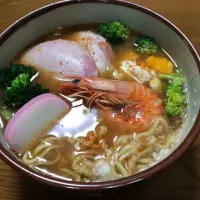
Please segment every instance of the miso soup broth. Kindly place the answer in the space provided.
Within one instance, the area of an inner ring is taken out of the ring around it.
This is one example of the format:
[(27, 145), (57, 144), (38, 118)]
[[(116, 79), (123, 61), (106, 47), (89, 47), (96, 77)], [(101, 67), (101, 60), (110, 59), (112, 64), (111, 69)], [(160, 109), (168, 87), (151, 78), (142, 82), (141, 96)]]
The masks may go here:
[[(5, 137), (8, 143), (25, 164), (39, 171), (68, 180), (85, 182), (104, 181), (117, 179), (133, 175), (154, 165), (168, 155), (176, 142), (183, 122), (186, 116), (186, 96), (184, 78), (178, 66), (156, 42), (156, 38), (152, 39), (141, 35), (121, 24), (116, 27), (102, 24), (94, 24), (90, 25), (81, 25), (65, 28), (60, 27), (45, 37), (40, 39), (18, 55), (12, 65), (31, 66), (35, 68), (37, 72), (33, 77), (21, 69), (22, 74), (29, 77), (30, 81), (26, 86), (25, 78), (17, 74), (15, 80), (22, 83), (17, 90), (24, 89), (20, 94), (24, 98), (23, 102), (14, 94), (10, 94), (16, 85), (11, 82), (3, 88), (5, 97), (1, 116), (5, 125), (23, 126), (26, 131), (25, 136), (17, 131), (13, 134), (10, 128), (5, 129)], [(49, 105), (35, 102), (31, 104), (39, 95), (43, 102), (43, 93), (50, 93), (56, 96), (49, 97)], [(29, 115), (30, 124), (25, 124), (21, 111), (27, 104), (26, 111)], [(45, 121), (44, 127), (40, 124), (41, 129), (37, 129), (37, 117)], [(19, 135), (24, 141), (17, 144), (13, 140)], [(39, 111), (42, 105), (47, 105), (43, 112)], [(38, 84), (37, 87), (42, 87), (38, 90), (30, 84)], [(15, 116), (21, 117), (21, 121), (14, 120)], [(54, 110), (60, 114), (54, 117)], [(27, 98), (27, 91), (31, 92)], [(14, 102), (10, 103), (11, 96)], [(51, 120), (45, 120), (47, 116)]]

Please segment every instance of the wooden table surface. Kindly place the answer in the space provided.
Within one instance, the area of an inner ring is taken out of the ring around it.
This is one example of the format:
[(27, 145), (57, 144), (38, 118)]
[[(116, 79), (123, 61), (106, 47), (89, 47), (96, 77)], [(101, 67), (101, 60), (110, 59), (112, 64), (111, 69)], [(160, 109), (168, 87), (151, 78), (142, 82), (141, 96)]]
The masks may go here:
[[(176, 162), (168, 168), (158, 175), (145, 182), (140, 183), (118, 192), (97, 197), (95, 199), (113, 199), (120, 200), (124, 199), (147, 200), (195, 200), (200, 199), (200, 136), (191, 148)], [(174, 23), (189, 37), (196, 47), (199, 53), (200, 51), (200, 0), (132, 0), (134, 2), (152, 9), (166, 17)], [(46, 187), (41, 185), (27, 177), (26, 177), (15, 171), (2, 161), (0, 159), (0, 200), (46, 200), (46, 199), (50, 200), (54, 199), (58, 200), (65, 199), (84, 199), (84, 197), (75, 197), (62, 192), (55, 192)], [(17, 19), (31, 11), (39, 7), (57, 1), (49, 0), (0, 0), (0, 31), (2, 31)], [(87, 197), (87, 199), (93, 199), (95, 198)]]

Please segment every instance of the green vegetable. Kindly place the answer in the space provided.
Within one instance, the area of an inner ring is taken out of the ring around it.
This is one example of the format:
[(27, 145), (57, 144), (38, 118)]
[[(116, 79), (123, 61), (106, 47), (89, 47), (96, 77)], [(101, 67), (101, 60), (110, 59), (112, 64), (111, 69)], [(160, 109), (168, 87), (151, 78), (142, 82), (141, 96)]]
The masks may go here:
[(12, 109), (6, 108), (8, 107), (3, 107), (1, 113), (4, 118), (8, 121), (11, 119), (13, 118), (11, 117), (13, 117), (15, 112), (16, 112), (14, 108), (14, 110)]
[(48, 93), (50, 91), (47, 89), (42, 88), (42, 86), (36, 83), (32, 83), (30, 80), (30, 77), (28, 73), (24, 73), (19, 75), (11, 82), (11, 86), (6, 88), (4, 95), (4, 104), (10, 107), (19, 108), (25, 104), (33, 98), (44, 93)]
[(149, 55), (154, 54), (159, 51), (160, 47), (159, 46), (155, 41), (155, 40), (149, 37), (139, 37), (135, 40), (134, 45), (134, 46), (138, 52), (145, 55)]
[(184, 92), (184, 87), (185, 81), (183, 76), (179, 71), (178, 73), (169, 75), (159, 75), (159, 77), (160, 79), (169, 81), (169, 84), (166, 93), (166, 97), (167, 95), (165, 106), (165, 110), (169, 115), (170, 116), (174, 117), (179, 116), (183, 113), (186, 105), (186, 95)]
[(5, 88), (11, 85), (12, 81), (19, 75), (23, 73), (27, 74), (29, 77), (30, 80), (37, 72), (34, 67), (22, 65), (23, 64), (14, 64), (10, 66), (2, 69), (1, 71), (0, 69), (0, 86), (3, 88)]
[(106, 23), (99, 25), (97, 29), (97, 33), (104, 37), (109, 41), (113, 43), (119, 43), (125, 41), (129, 36), (129, 32), (130, 34), (129, 28), (127, 27), (122, 23), (118, 21), (114, 21), (112, 22)]

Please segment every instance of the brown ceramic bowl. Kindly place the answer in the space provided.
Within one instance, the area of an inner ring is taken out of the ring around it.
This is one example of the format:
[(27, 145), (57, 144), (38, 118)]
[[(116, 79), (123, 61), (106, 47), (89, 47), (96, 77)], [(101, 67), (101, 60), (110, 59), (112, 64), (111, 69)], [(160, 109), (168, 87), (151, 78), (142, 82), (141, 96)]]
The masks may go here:
[(28, 45), (42, 36), (53, 30), (59, 26), (68, 26), (76, 24), (103, 22), (114, 20), (119, 20), (123, 22), (133, 29), (144, 35), (150, 36), (156, 39), (159, 43), (173, 58), (182, 69), (185, 76), (189, 94), (188, 105), (188, 116), (181, 131), (177, 144), (172, 151), (170, 155), (154, 166), (142, 172), (132, 176), (113, 181), (90, 183), (82, 183), (66, 181), (35, 171), (22, 163), (15, 155), (4, 140), (3, 131), (0, 135), (0, 154), (2, 159), (14, 168), (35, 179), (50, 186), (54, 186), (58, 188), (65, 188), (84, 191), (96, 191), (128, 185), (150, 177), (162, 170), (178, 158), (191, 144), (197, 136), (200, 130), (200, 76), (199, 72), (200, 68), (200, 61), (197, 52), (191, 43), (183, 33), (173, 24), (163, 17), (150, 10), (135, 4), (127, 2), (113, 0), (109, 1), (99, 0), (69, 0), (55, 3), (39, 9), (27, 15), (13, 24), (5, 31), (0, 35), (0, 67), (8, 65), (15, 56)]

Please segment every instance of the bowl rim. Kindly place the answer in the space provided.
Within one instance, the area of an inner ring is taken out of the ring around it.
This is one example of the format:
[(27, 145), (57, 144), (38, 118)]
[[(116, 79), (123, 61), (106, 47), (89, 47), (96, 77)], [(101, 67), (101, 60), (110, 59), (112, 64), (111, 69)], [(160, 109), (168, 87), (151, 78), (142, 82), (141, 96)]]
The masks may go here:
[[(155, 174), (159, 172), (168, 166), (180, 157), (193, 142), (198, 135), (200, 131), (200, 109), (192, 128), (185, 139), (182, 142), (172, 153), (160, 162), (144, 171), (134, 175), (128, 177), (110, 181), (103, 182), (83, 183), (65, 180), (44, 174), (30, 168), (26, 165), (21, 162), (5, 149), (0, 142), (0, 157), (8, 164), (19, 171), (39, 181), (51, 186), (56, 187), (72, 189), (76, 190), (89, 191), (98, 191), (104, 189), (114, 188), (123, 186), (131, 184), (149, 178)], [(157, 13), (149, 9), (134, 3), (129, 2), (121, 0), (82, 0), (67, 0), (65, 1), (61, 1), (47, 5), (36, 10), (31, 12), (15, 22), (4, 31), (0, 36), (0, 46), (5, 42), (7, 38), (11, 35), (17, 30), (24, 25), (29, 21), (50, 11), (62, 6), (80, 4), (86, 3), (93, 4), (99, 3), (100, 4), (111, 4), (125, 7), (140, 11), (157, 19), (166, 25), (176, 33), (184, 42), (187, 46), (194, 58), (200, 73), (200, 59), (196, 50), (190, 41), (179, 28), (177, 28), (174, 24), (164, 17)]]

